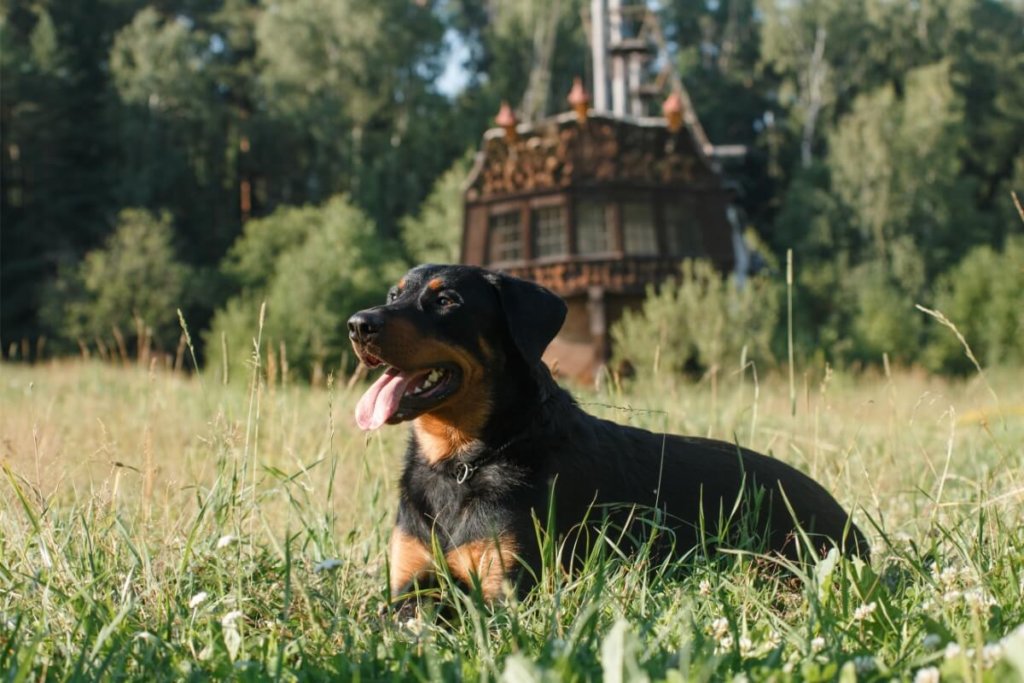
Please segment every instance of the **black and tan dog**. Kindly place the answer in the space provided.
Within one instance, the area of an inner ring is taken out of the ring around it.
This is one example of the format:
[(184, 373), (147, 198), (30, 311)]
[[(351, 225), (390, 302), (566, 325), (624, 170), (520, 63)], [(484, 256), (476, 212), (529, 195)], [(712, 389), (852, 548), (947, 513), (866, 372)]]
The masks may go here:
[(563, 323), (567, 307), (559, 297), (535, 284), (475, 267), (426, 265), (412, 269), (388, 294), (387, 304), (353, 314), (348, 323), (353, 346), (365, 365), (387, 369), (359, 401), (355, 419), (364, 430), (411, 420), (412, 430), (401, 480), (398, 516), (390, 544), (390, 588), (396, 598), (435, 570), (435, 544), (440, 548), (452, 576), (470, 586), (477, 582), (487, 600), (499, 596), (506, 577), (527, 588), (541, 563), (534, 520), (553, 520), (557, 538), (580, 544), (580, 533), (606, 524), (621, 530), (620, 545), (644, 542), (638, 511), (650, 511), (661, 529), (655, 549), (682, 554), (719, 533), (722, 520), (743, 509), (754, 509), (754, 528), (761, 533), (761, 549), (795, 556), (800, 528), (818, 549), (834, 544), (848, 552), (867, 556), (868, 544), (840, 505), (817, 482), (778, 460), (715, 440), (658, 434), (609, 422), (585, 413), (553, 379), (540, 357)]

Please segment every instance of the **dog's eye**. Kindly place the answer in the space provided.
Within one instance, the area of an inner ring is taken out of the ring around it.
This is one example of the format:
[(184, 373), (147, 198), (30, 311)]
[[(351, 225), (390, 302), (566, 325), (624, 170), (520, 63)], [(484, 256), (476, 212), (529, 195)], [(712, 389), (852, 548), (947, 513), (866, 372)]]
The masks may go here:
[(399, 294), (399, 290), (397, 288), (393, 288), (389, 290), (386, 299), (387, 303), (391, 303), (397, 298)]
[(449, 308), (457, 305), (459, 301), (455, 295), (444, 293), (440, 293), (435, 300), (437, 305), (443, 308)]

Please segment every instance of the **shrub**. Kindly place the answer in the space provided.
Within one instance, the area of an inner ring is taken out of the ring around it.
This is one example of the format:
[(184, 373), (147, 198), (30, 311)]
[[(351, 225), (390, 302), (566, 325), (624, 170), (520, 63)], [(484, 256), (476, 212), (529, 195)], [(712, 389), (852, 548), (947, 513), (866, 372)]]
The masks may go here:
[(924, 322), (914, 306), (925, 286), (924, 261), (908, 236), (893, 241), (888, 251), (888, 258), (868, 261), (852, 269), (842, 285), (848, 294), (844, 299), (853, 305), (851, 325), (852, 344), (848, 354), (858, 359), (878, 363), (884, 353), (894, 360), (908, 363), (918, 359), (921, 346)]
[(285, 208), (257, 222), (234, 245), (223, 266), (226, 274), (247, 285), (216, 314), (205, 339), (212, 350), (220, 348), (222, 335), (227, 341), (231, 377), (245, 376), (237, 370), (252, 358), (253, 340), (257, 335), (260, 304), (265, 300), (267, 308), (262, 338), (264, 350), (286, 348), (288, 366), (303, 374), (340, 367), (345, 356), (350, 368), (353, 364), (347, 337), (347, 318), (358, 309), (382, 302), (387, 289), (405, 270), (395, 243), (380, 239), (370, 219), (339, 196), (319, 207)]
[(139, 209), (125, 209), (119, 214), (117, 226), (102, 248), (89, 252), (80, 264), (63, 272), (49, 292), (43, 313), (49, 327), (65, 338), (89, 343), (97, 339), (109, 341), (116, 329), (131, 349), (138, 343), (138, 329), (143, 328), (158, 348), (173, 349), (181, 335), (176, 310), (187, 306), (187, 286), (191, 269), (177, 260), (172, 243), (171, 217), (165, 212), (158, 215)]
[(401, 224), (402, 240), (410, 257), (416, 263), (458, 263), (460, 255), (463, 218), (463, 188), (473, 160), (473, 154), (469, 153), (459, 159), (437, 180), (431, 193), (426, 199), (415, 216), (406, 217)]
[[(1024, 237), (1011, 237), (1000, 252), (986, 245), (974, 248), (953, 268), (939, 279), (935, 307), (954, 323), (966, 340), (980, 363), (987, 366), (1024, 363)], [(928, 367), (938, 370), (969, 372), (973, 367), (957, 337), (945, 326), (932, 324), (925, 356)]]
[(678, 374), (694, 364), (705, 370), (722, 367), (731, 362), (739, 363), (743, 348), (747, 347), (747, 358), (771, 362), (771, 341), (779, 320), (780, 300), (778, 287), (765, 277), (750, 278), (743, 287), (738, 287), (732, 277), (723, 278), (708, 261), (684, 261), (678, 281), (665, 283), (659, 290), (649, 288), (645, 302), (639, 311), (626, 311), (621, 319), (612, 329), (615, 362), (627, 361), (642, 374), (664, 369)]
[(311, 232), (317, 231), (333, 214), (329, 204), (322, 207), (312, 206), (282, 207), (269, 216), (248, 221), (245, 225), (242, 236), (235, 241), (221, 265), (221, 270), (238, 288), (259, 290), (264, 288), (274, 275), (279, 257), (284, 253), (304, 243)]

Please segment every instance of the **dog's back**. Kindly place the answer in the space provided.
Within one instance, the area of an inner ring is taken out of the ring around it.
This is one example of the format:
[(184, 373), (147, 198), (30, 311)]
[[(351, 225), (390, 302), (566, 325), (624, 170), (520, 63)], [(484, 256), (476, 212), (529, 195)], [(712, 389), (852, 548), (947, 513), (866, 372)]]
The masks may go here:
[[(867, 558), (869, 544), (841, 506), (819, 483), (784, 462), (725, 442), (710, 439), (659, 434), (606, 421), (586, 414), (566, 396), (564, 404), (555, 409), (562, 417), (548, 439), (541, 437), (533, 447), (549, 454), (544, 465), (548, 481), (553, 483), (558, 527), (563, 534), (585, 517), (597, 523), (606, 519), (614, 525), (641, 516), (643, 525), (655, 521), (670, 532), (663, 540), (683, 552), (699, 546), (712, 547), (730, 543), (783, 554), (792, 558), (808, 550), (805, 540), (818, 552), (835, 545), (845, 552)], [(623, 500), (636, 505), (623, 506)]]

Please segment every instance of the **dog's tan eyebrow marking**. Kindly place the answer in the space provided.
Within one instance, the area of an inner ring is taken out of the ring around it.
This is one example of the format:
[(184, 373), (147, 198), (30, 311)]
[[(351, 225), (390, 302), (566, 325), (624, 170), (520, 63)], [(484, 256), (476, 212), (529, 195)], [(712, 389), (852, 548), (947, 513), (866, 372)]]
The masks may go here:
[(436, 291), (440, 289), (444, 285), (444, 281), (440, 278), (434, 278), (428, 282), (427, 287), (432, 290)]
[(404, 276), (397, 284), (397, 288), (400, 290), (404, 288), (406, 283), (406, 279)]

